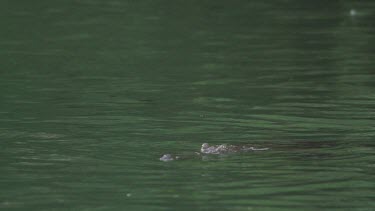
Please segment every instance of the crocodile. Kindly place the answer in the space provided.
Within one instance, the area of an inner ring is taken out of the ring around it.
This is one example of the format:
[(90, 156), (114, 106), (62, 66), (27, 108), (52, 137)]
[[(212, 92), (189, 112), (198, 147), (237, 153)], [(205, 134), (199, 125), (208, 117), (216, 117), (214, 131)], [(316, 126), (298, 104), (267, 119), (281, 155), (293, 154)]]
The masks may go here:
[[(201, 147), (200, 152), (195, 152), (195, 155), (203, 156), (211, 154), (217, 154), (215, 155), (234, 153), (241, 152), (256, 151), (261, 151), (270, 149), (268, 148), (256, 148), (252, 146), (244, 145), (226, 145), (228, 144), (214, 145), (211, 146), (207, 143), (203, 143)], [(168, 162), (166, 161), (171, 161), (180, 159), (184, 158), (180, 156), (175, 156), (171, 154), (165, 154), (158, 160)]]

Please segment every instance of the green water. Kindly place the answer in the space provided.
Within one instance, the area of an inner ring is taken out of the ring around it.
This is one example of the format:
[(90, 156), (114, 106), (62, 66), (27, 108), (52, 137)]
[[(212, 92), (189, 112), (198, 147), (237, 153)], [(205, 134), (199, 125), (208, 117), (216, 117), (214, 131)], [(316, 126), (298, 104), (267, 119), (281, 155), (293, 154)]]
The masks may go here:
[[(345, 210), (366, 211), (375, 210), (375, 6), (375, 1), (256, 1), (160, 0), (118, 1), (114, 0), (16, 1), (4, 0), (0, 4), (0, 210), (83, 210), (87, 211), (128, 210), (270, 210)], [(271, 148), (267, 151), (201, 157), (194, 156), (204, 141), (213, 144), (246, 144)], [(182, 155), (185, 159), (162, 163), (158, 158), (167, 153)]]

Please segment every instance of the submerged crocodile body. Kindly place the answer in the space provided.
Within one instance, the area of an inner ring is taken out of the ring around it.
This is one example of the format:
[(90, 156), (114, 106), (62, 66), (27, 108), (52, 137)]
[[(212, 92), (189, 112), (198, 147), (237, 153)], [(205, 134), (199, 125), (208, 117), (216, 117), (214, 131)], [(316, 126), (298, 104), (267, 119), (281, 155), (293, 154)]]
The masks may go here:
[[(215, 145), (211, 146), (207, 143), (203, 143), (199, 153), (195, 151), (195, 155), (200, 155), (202, 156), (210, 154), (224, 154), (241, 152), (256, 151), (260, 151), (267, 150), (270, 148), (257, 148), (250, 146), (243, 145), (241, 146), (223, 144), (219, 145)], [(174, 156), (170, 154), (164, 154), (160, 159), (160, 161), (170, 161), (177, 160), (181, 158), (180, 156)]]

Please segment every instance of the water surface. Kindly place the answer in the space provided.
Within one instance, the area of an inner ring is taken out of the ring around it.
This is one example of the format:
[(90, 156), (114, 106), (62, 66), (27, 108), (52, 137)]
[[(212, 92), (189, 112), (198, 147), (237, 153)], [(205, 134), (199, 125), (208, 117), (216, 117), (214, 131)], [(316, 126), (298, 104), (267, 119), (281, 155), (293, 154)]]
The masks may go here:
[[(271, 210), (375, 210), (375, 155), (374, 150), (375, 126), (374, 17), (375, 5), (374, 1), (297, 1), (291, 0), (270, 2), (258, 1), (175, 1), (155, 0), (129, 1), (69, 0), (62, 2), (40, 1), (5, 1), (1, 3), (0, 58), (0, 146), (0, 210)], [(204, 141), (213, 144), (246, 144), (271, 148), (267, 151), (200, 157), (194, 156)], [(158, 158), (167, 153), (183, 155), (187, 159), (162, 163)]]

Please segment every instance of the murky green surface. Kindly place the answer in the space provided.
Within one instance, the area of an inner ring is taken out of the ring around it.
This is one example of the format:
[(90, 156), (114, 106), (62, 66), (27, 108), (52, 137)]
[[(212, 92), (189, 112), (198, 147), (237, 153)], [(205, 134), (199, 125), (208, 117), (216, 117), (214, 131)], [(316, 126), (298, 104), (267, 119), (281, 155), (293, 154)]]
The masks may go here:
[[(0, 38), (0, 210), (7, 210), (263, 210), (351, 210), (366, 211), (375, 209), (375, 44), (375, 1), (201, 1), (168, 1), (164, 0), (120, 1), (79, 0), (53, 1), (9, 1), (1, 1)], [(195, 155), (204, 141), (213, 144), (247, 144), (272, 148), (268, 151), (201, 157)], [(167, 153), (182, 155), (184, 159), (171, 162), (161, 162), (158, 158)]]

